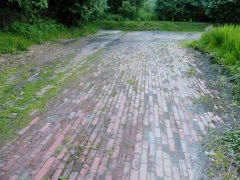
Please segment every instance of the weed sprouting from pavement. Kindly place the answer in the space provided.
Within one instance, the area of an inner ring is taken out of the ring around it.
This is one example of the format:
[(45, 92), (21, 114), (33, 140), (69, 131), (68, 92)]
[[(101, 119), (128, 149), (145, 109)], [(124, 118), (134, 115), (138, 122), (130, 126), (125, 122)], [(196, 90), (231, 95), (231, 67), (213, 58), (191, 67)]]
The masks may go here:
[(111, 96), (114, 97), (117, 95), (117, 90), (115, 89), (113, 89)]
[(134, 80), (133, 79), (129, 79), (127, 82), (131, 85), (134, 85)]
[(196, 72), (194, 68), (193, 67), (191, 68), (186, 72), (187, 76), (192, 76), (196, 74)]
[(68, 136), (64, 139), (64, 143), (66, 144), (70, 142), (71, 138), (72, 137)]

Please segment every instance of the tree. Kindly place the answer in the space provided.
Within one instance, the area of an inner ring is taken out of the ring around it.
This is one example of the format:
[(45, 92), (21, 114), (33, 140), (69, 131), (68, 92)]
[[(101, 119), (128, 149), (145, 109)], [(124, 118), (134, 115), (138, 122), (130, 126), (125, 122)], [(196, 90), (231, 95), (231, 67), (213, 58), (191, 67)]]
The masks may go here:
[(210, 20), (217, 22), (238, 22), (239, 24), (240, 20), (240, 1), (238, 0), (203, 0), (203, 6), (205, 10), (206, 16), (210, 18)]
[(159, 19), (162, 20), (170, 20), (187, 21), (191, 19), (196, 19), (196, 16), (198, 12), (201, 8), (201, 0), (157, 0), (157, 6), (156, 10), (158, 14)]
[(21, 9), (22, 13), (25, 17), (31, 17), (31, 18), (37, 15), (40, 15), (44, 10), (48, 8), (48, 0), (9, 0), (7, 1), (15, 5), (16, 5)]
[(124, 1), (123, 0), (122, 5), (119, 9), (119, 13), (124, 17), (126, 18), (133, 19), (135, 18), (137, 11), (136, 6), (131, 5), (130, 1)]
[(107, 0), (67, 0), (69, 1), (61, 0), (49, 0), (49, 12), (51, 12), (51, 16), (65, 23), (71, 24), (73, 23), (75, 24), (79, 22), (86, 21), (97, 18), (98, 17), (108, 8), (107, 4)]

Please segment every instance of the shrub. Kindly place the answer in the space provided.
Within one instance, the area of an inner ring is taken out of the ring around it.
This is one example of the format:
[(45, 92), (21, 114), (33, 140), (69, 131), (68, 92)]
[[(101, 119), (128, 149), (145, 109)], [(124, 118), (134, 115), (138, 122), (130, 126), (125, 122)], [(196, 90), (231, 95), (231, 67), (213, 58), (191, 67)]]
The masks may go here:
[(197, 14), (200, 10), (201, 6), (200, 0), (157, 0), (157, 6), (156, 10), (159, 18), (160, 20), (187, 21), (191, 20), (192, 19), (196, 19)]
[(219, 22), (240, 22), (240, 1), (238, 0), (203, 0), (203, 8), (204, 8), (206, 12), (205, 13), (212, 21)]
[(122, 15), (118, 14), (104, 13), (101, 17), (101, 19), (105, 20), (109, 20), (112, 21), (110, 20), (116, 21), (120, 21), (124, 19)]
[(122, 5), (119, 9), (119, 13), (124, 17), (127, 18), (132, 19), (136, 18), (137, 12), (137, 10), (135, 6), (131, 5), (130, 1), (123, 1)]
[(40, 43), (44, 41), (50, 37), (53, 34), (59, 31), (59, 30), (63, 30), (63, 25), (59, 24), (52, 20), (45, 21), (43, 20), (38, 20), (28, 24), (30, 23), (19, 22), (15, 22), (6, 28), (6, 31), (8, 31), (17, 35), (24, 36), (22, 37), (29, 38), (38, 43)]

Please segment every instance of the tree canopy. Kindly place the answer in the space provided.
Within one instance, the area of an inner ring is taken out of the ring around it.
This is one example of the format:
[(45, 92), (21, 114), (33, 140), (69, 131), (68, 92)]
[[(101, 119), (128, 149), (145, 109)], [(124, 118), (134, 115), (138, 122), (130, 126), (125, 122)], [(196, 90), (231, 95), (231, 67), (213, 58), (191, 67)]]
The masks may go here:
[(66, 1), (62, 0), (0, 0), (0, 15), (1, 21), (0, 25), (4, 25), (7, 21), (11, 23), (13, 21), (27, 21), (38, 18), (44, 18), (53, 19), (65, 24), (77, 24), (86, 21), (95, 20), (99, 18), (103, 18), (115, 20), (135, 20), (139, 19), (144, 20), (156, 20), (155, 16), (160, 20), (187, 21), (202, 21), (225, 22), (233, 22), (235, 23), (240, 22), (240, 1), (236, 0), (117, 0), (70, 0)]

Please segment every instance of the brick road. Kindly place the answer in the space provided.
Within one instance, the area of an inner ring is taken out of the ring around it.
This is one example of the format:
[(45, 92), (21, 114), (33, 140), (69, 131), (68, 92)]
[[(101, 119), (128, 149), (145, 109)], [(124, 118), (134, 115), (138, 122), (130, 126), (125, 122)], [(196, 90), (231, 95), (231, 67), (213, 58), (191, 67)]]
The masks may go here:
[(33, 179), (94, 179), (175, 179), (201, 179), (201, 174), (196, 167), (201, 166), (201, 162), (194, 162), (193, 146), (199, 142), (207, 127), (215, 127), (214, 122), (221, 122), (221, 118), (208, 111), (196, 111), (192, 109), (194, 99), (210, 93), (203, 80), (197, 77), (187, 75), (193, 60), (198, 57), (192, 53), (182, 48), (178, 44), (179, 40), (200, 37), (194, 34), (155, 32), (141, 32), (121, 33), (111, 34), (111, 41), (106, 42), (98, 51), (89, 58), (80, 58), (80, 53), (74, 58), (79, 64), (75, 69), (80, 73), (59, 95), (57, 99), (49, 104), (46, 111), (38, 116), (34, 115), (28, 126), (20, 131), (18, 136), (12, 141), (0, 148), (0, 180)]

